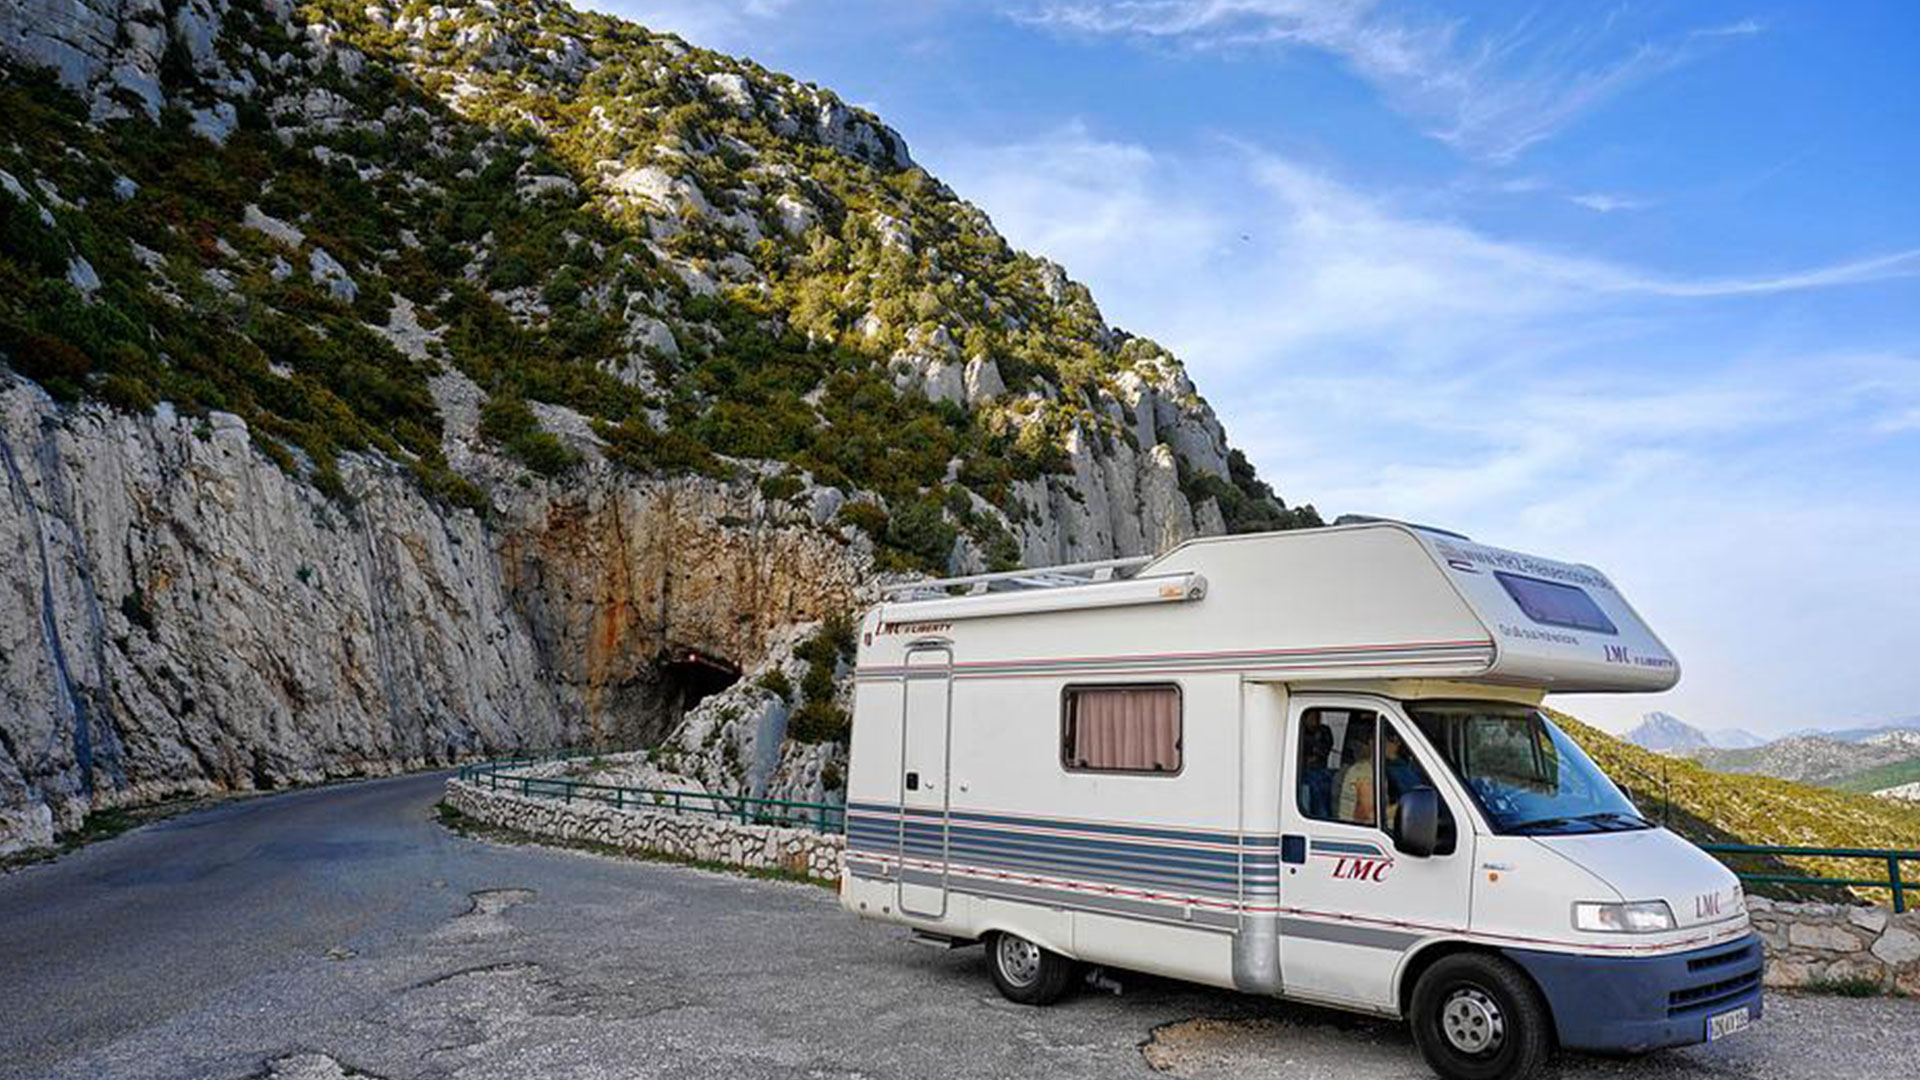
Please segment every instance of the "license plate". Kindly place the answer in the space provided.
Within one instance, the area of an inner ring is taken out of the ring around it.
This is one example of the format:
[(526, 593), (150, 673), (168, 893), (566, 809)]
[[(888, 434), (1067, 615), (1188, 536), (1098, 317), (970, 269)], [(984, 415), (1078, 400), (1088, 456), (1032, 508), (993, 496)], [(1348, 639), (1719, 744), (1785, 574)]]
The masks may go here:
[(1709, 1017), (1707, 1028), (1707, 1040), (1712, 1041), (1746, 1030), (1750, 1025), (1751, 1019), (1749, 1007), (1742, 1007)]

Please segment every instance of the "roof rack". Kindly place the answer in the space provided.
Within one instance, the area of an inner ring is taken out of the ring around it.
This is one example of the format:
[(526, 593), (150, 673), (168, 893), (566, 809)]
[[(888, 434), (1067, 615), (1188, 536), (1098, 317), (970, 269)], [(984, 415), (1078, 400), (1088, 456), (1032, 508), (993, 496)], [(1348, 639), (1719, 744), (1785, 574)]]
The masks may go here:
[(955, 595), (948, 590), (965, 587), (963, 595), (1016, 590), (1052, 588), (1081, 585), (1133, 576), (1131, 572), (1151, 562), (1157, 556), (1135, 556), (1123, 558), (1066, 564), (1056, 566), (903, 582), (882, 587), (882, 597), (894, 599), (928, 599)]

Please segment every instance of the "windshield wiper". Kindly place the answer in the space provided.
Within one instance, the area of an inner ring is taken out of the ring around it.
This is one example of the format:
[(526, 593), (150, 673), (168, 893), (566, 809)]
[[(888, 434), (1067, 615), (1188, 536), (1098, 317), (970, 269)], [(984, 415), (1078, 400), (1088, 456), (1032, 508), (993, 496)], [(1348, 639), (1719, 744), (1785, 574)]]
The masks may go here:
[(1615, 811), (1602, 811), (1579, 816), (1578, 820), (1608, 820), (1623, 823), (1627, 829), (1636, 829), (1653, 828), (1655, 823), (1635, 813)]
[(1559, 828), (1579, 823), (1579, 819), (1570, 818), (1561, 816), (1539, 818), (1508, 825), (1506, 828), (1508, 832), (1517, 833)]
[(1603, 811), (1569, 817), (1565, 816), (1542, 817), (1505, 826), (1508, 833), (1528, 833), (1563, 829), (1570, 826), (1597, 825), (1609, 822), (1620, 822), (1620, 827), (1610, 831), (1622, 831), (1653, 827), (1653, 823), (1634, 814), (1616, 811)]

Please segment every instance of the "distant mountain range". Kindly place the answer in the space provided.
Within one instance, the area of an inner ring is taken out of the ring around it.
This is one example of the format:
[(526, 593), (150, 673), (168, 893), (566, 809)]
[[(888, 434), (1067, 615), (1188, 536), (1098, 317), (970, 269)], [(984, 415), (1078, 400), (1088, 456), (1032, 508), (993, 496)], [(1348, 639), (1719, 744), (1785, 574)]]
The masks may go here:
[(1690, 725), (1669, 713), (1656, 711), (1645, 715), (1641, 724), (1625, 734), (1625, 740), (1645, 749), (1668, 753), (1710, 748), (1741, 749), (1763, 746), (1767, 740), (1741, 729), (1703, 730)]
[(1623, 737), (1626, 742), (1664, 754), (1692, 759), (1717, 772), (1768, 776), (1894, 798), (1920, 799), (1920, 717), (1909, 717), (1877, 725), (1833, 730), (1806, 728), (1774, 740), (1766, 740), (1740, 729), (1701, 730), (1666, 712), (1652, 712)]
[(1848, 742), (1862, 742), (1896, 731), (1920, 731), (1920, 716), (1911, 716), (1876, 725), (1832, 730), (1816, 728), (1804, 728), (1791, 732), (1789, 736), (1812, 736)]

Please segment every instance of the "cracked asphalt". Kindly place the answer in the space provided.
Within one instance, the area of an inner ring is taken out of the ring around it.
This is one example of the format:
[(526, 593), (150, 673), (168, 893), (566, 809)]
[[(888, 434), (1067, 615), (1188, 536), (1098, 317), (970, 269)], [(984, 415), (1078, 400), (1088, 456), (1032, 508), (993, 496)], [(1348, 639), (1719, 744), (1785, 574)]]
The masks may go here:
[[(1125, 974), (1120, 996), (1090, 989), (1049, 1010), (1012, 1006), (993, 993), (978, 949), (941, 953), (908, 943), (901, 931), (848, 918), (824, 889), (454, 836), (430, 819), (443, 778), (416, 775), (245, 800), (151, 825), (48, 864), (0, 877), (0, 1075), (40, 1080), (429, 1078), (547, 1080), (643, 1078), (1155, 1077), (1409, 1080), (1428, 1076), (1399, 1025)], [(1767, 1019), (1735, 1040), (1627, 1061), (1567, 1056), (1557, 1068), (1562, 1080), (1846, 1080), (1904, 1076), (1920, 1058), (1920, 1002), (1771, 996)]]

